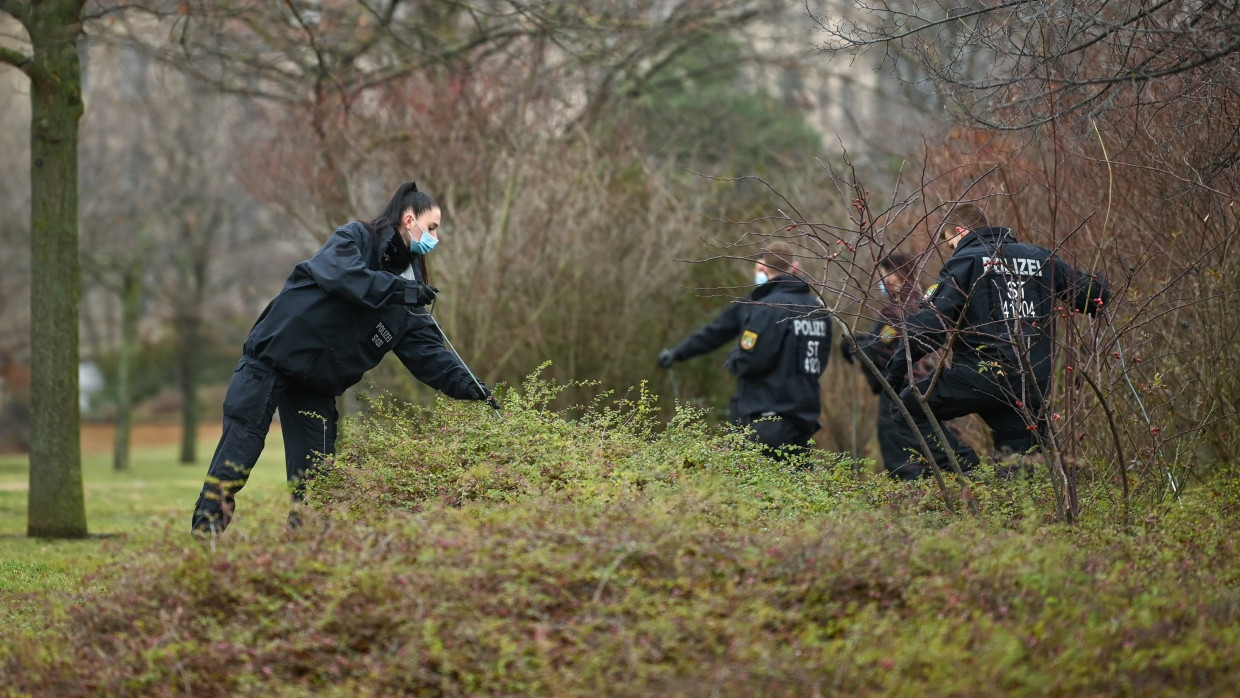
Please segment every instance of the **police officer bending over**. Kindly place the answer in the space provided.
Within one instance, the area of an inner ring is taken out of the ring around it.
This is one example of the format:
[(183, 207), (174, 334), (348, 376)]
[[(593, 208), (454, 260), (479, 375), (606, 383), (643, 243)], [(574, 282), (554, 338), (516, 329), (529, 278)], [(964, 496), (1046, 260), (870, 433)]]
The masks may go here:
[(745, 297), (735, 300), (715, 319), (673, 347), (661, 351), (657, 360), (662, 369), (709, 352), (740, 337), (725, 365), (737, 379), (737, 386), (729, 406), (729, 417), (735, 424), (752, 426), (756, 439), (772, 454), (791, 453), (811, 448), (813, 435), (820, 427), (821, 397), (819, 379), (825, 368), (831, 344), (830, 316), (804, 280), (795, 275), (799, 269), (790, 247), (777, 241), (769, 246), (755, 265), (755, 289)]
[[(892, 252), (879, 260), (876, 266), (879, 273), (879, 290), (882, 297), (882, 304), (879, 317), (870, 332), (859, 332), (854, 335), (856, 345), (846, 339), (842, 344), (843, 356), (850, 364), (856, 362), (856, 351), (866, 355), (876, 367), (877, 375), (862, 364), (869, 388), (878, 396), (876, 420), (876, 434), (885, 470), (894, 478), (906, 480), (915, 479), (925, 474), (924, 468), (917, 460), (918, 443), (894, 427), (894, 422), (903, 419), (884, 390), (880, 378), (887, 370), (900, 338), (899, 329), (907, 312), (915, 312), (913, 307), (920, 294), (913, 293), (917, 288), (913, 275), (913, 261), (899, 252)], [(913, 379), (918, 380), (933, 372), (934, 365), (930, 357), (926, 357), (913, 367)], [(960, 446), (954, 426), (946, 423), (943, 433), (948, 441), (948, 448), (959, 452)]]
[[(1110, 300), (1110, 290), (1104, 276), (1076, 271), (1046, 248), (1018, 241), (1009, 228), (991, 227), (983, 211), (972, 203), (956, 205), (945, 219), (940, 236), (955, 251), (945, 264), (936, 282), (924, 295), (921, 310), (906, 319), (904, 337), (890, 363), (886, 379), (898, 390), (904, 385), (910, 363), (946, 344), (954, 352), (952, 366), (941, 373), (931, 392), (932, 375), (916, 382), (938, 421), (977, 413), (992, 430), (997, 456), (1028, 453), (1039, 447), (1038, 436), (1044, 425), (1041, 414), (1050, 384), (1052, 361), (1052, 327), (1055, 316), (1070, 309), (1093, 314)], [(900, 396), (929, 444), (940, 469), (950, 465), (921, 406), (905, 386)], [(975, 452), (966, 445), (957, 450), (962, 468), (968, 469), (979, 461)], [(916, 437), (904, 419), (899, 417), (892, 425), (905, 440)]]
[[(223, 407), (223, 432), (192, 515), (192, 530), (219, 533), (229, 525), (235, 509), (235, 495), (244, 485), (263, 448), (273, 413), (278, 409), (285, 443), (286, 470), (296, 503), (302, 499), (305, 478), (319, 463), (320, 458), (334, 454), (338, 417), (335, 400), (392, 350), (416, 379), (456, 399), (493, 400), (486, 389), (445, 345), (425, 306), (436, 298), (437, 289), (426, 283), (424, 256), (437, 244), (441, 210), (429, 195), (409, 181), (399, 188), (381, 215), (369, 223), (354, 221), (339, 228), (313, 257), (295, 266), (284, 287), (258, 318), (243, 346), (243, 354), (228, 385)], [(296, 524), (296, 511), (291, 511), (289, 523)]]

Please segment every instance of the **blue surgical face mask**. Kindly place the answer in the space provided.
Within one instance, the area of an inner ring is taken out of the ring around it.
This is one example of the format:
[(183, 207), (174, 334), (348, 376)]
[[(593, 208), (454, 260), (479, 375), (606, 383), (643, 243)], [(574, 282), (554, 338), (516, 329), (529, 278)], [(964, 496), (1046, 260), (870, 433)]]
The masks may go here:
[(880, 293), (883, 297), (890, 297), (890, 293), (883, 279), (878, 279), (878, 289)]
[(411, 252), (424, 255), (430, 252), (437, 244), (437, 239), (433, 237), (428, 233), (423, 231), (421, 237), (415, 241), (411, 241), (410, 248)]
[(424, 255), (430, 252), (437, 245), (437, 239), (428, 232), (421, 230), (415, 219), (415, 224), (421, 232), (421, 237), (417, 240), (411, 240), (410, 249), (412, 253)]
[(754, 278), (755, 284), (759, 286), (768, 282), (770, 278), (763, 272), (759, 271), (755, 271)]

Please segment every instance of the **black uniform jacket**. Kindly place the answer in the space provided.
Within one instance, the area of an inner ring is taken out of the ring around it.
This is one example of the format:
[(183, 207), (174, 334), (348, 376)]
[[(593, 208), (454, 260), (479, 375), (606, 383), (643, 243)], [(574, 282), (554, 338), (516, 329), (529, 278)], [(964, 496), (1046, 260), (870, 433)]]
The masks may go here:
[(944, 266), (936, 283), (926, 291), (920, 310), (905, 320), (906, 337), (892, 360), (903, 361), (907, 350), (914, 361), (944, 345), (955, 329), (960, 329), (951, 342), (955, 362), (995, 375), (1000, 371), (1027, 376), (1030, 370), (1043, 389), (1050, 381), (1053, 319), (1073, 311), (1096, 313), (1110, 298), (1110, 289), (1103, 276), (1080, 272), (1058, 258), (1045, 247), (1019, 242), (1006, 227), (978, 229), (965, 236)]
[[(878, 371), (877, 375), (865, 369), (865, 376), (872, 392), (877, 395), (883, 390), (880, 378), (887, 370), (890, 361), (898, 346), (899, 332), (897, 328), (902, 323), (900, 306), (893, 302), (887, 302), (881, 309), (879, 319), (868, 333), (856, 333), (855, 339), (858, 349), (874, 363)], [(845, 338), (844, 356), (850, 363), (854, 361), (851, 350)]]
[(832, 327), (829, 315), (804, 281), (792, 275), (781, 275), (759, 286), (747, 296), (733, 302), (715, 319), (678, 344), (673, 351), (677, 360), (685, 360), (711, 351), (734, 339), (738, 341), (727, 360), (727, 368), (737, 379), (737, 388), (730, 405), (730, 418), (744, 424), (769, 414), (797, 420), (816, 429), (820, 426), (821, 397), (819, 379), (825, 368), (831, 344)]
[[(864, 374), (873, 394), (879, 394), (883, 392), (882, 376), (887, 373), (894, 355), (899, 345), (900, 334), (899, 327), (903, 325), (906, 306), (894, 299), (888, 299), (881, 309), (879, 318), (870, 332), (856, 332), (855, 339), (859, 351), (869, 357), (877, 369), (877, 374), (865, 369)], [(916, 381), (932, 373), (936, 364), (933, 358), (928, 357), (914, 364), (912, 380)], [(842, 356), (851, 363), (856, 360), (849, 343), (845, 340)]]
[(261, 314), (244, 343), (244, 351), (313, 390), (338, 395), (359, 381), (364, 373), (378, 364), (386, 352), (393, 351), (416, 379), (454, 398), (473, 398), (472, 379), (458, 357), (444, 346), (443, 339), (424, 307), (413, 307), (421, 280), (409, 280), (384, 269), (384, 257), (390, 235), (374, 236), (365, 224), (356, 221), (340, 227), (313, 257), (295, 266), (284, 287)]

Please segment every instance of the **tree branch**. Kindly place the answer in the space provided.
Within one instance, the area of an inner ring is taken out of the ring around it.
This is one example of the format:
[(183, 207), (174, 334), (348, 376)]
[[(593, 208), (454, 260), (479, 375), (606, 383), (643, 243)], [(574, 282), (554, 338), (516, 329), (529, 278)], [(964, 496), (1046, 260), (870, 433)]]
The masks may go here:
[(28, 72), (28, 67), (33, 57), (20, 51), (4, 47), (0, 47), (0, 63), (8, 64), (13, 66), (24, 72)]

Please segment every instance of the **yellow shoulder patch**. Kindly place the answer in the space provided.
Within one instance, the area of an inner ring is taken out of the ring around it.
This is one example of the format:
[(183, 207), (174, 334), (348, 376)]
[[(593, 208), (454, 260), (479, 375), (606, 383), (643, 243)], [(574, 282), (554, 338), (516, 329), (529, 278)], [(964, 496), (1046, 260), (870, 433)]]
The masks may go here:
[(885, 325), (879, 333), (879, 339), (884, 343), (890, 343), (898, 338), (898, 330), (891, 325)]
[(938, 289), (940, 284), (936, 283), (928, 288), (925, 292), (923, 296), (923, 301), (930, 301), (934, 296)]
[(752, 331), (746, 330), (742, 335), (740, 342), (740, 347), (745, 350), (752, 350), (755, 346), (758, 339), (758, 334)]

